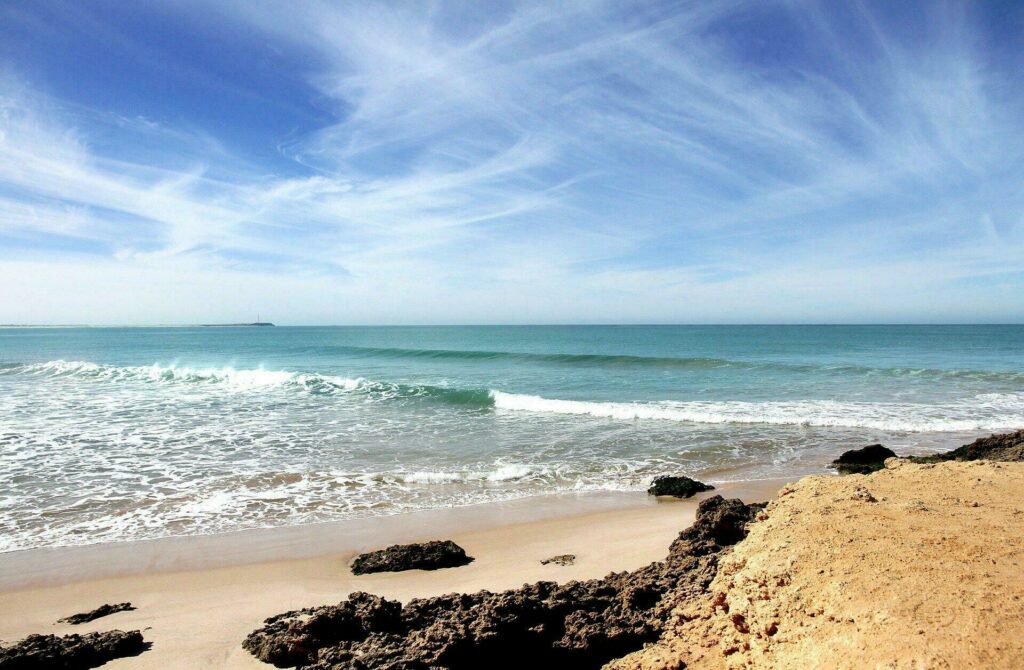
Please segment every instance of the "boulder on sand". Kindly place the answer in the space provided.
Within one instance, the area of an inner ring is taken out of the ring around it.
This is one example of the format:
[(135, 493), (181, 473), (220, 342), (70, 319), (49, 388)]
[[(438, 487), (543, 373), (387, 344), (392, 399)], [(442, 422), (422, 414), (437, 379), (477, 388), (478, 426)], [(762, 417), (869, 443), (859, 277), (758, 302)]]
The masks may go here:
[(684, 476), (661, 476), (654, 479), (648, 489), (648, 494), (656, 496), (670, 496), (680, 498), (688, 498), (698, 493), (715, 489), (714, 487)]
[(18, 642), (8, 646), (0, 646), (0, 670), (78, 670), (98, 667), (113, 659), (136, 655), (146, 650), (149, 645), (145, 643), (141, 632), (136, 630), (127, 632), (115, 630), (82, 635), (74, 634), (61, 637), (54, 635), (31, 635)]
[(473, 561), (472, 557), (467, 556), (465, 550), (451, 540), (389, 546), (385, 549), (359, 555), (354, 560), (351, 567), (353, 573), (357, 575), (380, 572), (396, 572), (414, 569), (433, 570), (465, 565)]
[(114, 604), (105, 604), (89, 612), (74, 614), (59, 620), (58, 623), (63, 623), (75, 625), (86, 623), (108, 615), (123, 611), (131, 611), (136, 609), (129, 602), (125, 602)]
[(844, 452), (838, 459), (834, 460), (831, 464), (840, 474), (867, 474), (882, 469), (887, 458), (897, 457), (894, 452), (880, 444), (874, 444), (862, 448)]

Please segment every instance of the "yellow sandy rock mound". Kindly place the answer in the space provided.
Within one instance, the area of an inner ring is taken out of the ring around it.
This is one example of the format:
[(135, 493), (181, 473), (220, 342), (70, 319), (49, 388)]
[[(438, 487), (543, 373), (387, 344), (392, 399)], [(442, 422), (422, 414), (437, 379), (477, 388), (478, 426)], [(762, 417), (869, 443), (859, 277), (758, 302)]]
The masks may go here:
[(609, 665), (616, 670), (652, 670), (692, 668), (1024, 668), (1024, 463), (954, 462), (931, 465), (916, 465), (891, 459), (885, 469), (869, 476), (809, 477), (783, 489), (742, 543), (723, 560), (707, 601), (679, 605), (663, 641)]

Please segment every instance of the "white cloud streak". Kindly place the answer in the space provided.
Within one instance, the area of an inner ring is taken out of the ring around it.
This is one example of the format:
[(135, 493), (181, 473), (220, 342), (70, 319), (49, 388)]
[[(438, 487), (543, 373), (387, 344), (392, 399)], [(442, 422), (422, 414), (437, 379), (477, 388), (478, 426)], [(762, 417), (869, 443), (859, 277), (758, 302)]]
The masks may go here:
[[(1024, 318), (1006, 287), (1024, 287), (1024, 197), (1018, 194), (1024, 143), (1020, 82), (990, 61), (984, 30), (963, 4), (934, 5), (912, 41), (868, 6), (856, 5), (851, 17), (814, 3), (694, 3), (662, 8), (611, 3), (524, 4), (483, 16), (475, 5), (457, 22), (443, 6), (357, 3), (303, 3), (297, 6), (246, 2), (220, 6), (220, 19), (246, 24), (284, 47), (305, 52), (311, 69), (300, 73), (335, 111), (338, 121), (300, 137), (274, 139), (297, 168), (289, 176), (242, 161), (214, 136), (137, 119), (120, 119), (130, 132), (165, 150), (161, 160), (115, 158), (92, 146), (81, 115), (7, 80), (0, 110), (0, 234), (30, 242), (42, 234), (91, 241), (99, 257), (72, 261), (89, 278), (80, 288), (110, 284), (99, 277), (158, 277), (172, 285), (185, 271), (214, 285), (237, 285), (228, 276), (241, 270), (261, 278), (236, 290), (256, 301), (287, 275), (317, 297), (286, 300), (291, 320), (308, 322), (992, 320)], [(17, 267), (43, 290), (40, 267), (72, 262), (40, 245)], [(173, 319), (140, 294), (119, 320)], [(0, 310), (45, 321), (47, 308), (0, 299)], [(792, 44), (773, 44), (774, 34), (759, 35), (758, 22), (787, 28)], [(196, 321), (216, 317), (193, 306)]]

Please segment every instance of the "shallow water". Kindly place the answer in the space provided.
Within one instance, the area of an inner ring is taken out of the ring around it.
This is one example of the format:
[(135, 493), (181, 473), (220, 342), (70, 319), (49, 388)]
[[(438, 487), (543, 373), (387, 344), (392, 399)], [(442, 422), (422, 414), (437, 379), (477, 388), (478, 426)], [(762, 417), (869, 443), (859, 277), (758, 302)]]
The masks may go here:
[(905, 452), (951, 447), (987, 432), (1024, 426), (1024, 326), (846, 326), (594, 327), (4, 329), (0, 339), (0, 550), (211, 532), (329, 520), (569, 491), (640, 490), (655, 475), (681, 471), (712, 482), (817, 473), (840, 450), (878, 440)]

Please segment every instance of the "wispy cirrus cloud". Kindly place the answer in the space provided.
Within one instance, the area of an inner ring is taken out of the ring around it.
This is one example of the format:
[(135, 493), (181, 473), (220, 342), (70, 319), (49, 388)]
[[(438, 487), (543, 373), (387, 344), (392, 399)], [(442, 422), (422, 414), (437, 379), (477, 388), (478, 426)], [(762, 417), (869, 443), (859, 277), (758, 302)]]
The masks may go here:
[[(1012, 56), (1018, 36), (976, 6), (927, 2), (910, 11), (889, 4), (741, 3), (514, 3), (498, 6), (385, 3), (224, 3), (178, 7), (175, 17), (188, 27), (215, 18), (237, 34), (254, 31), (270, 47), (264, 58), (288, 64), (266, 81), (250, 81), (249, 102), (268, 98), (286, 77), (309, 92), (307, 101), (288, 99), (285, 108), (315, 106), (323, 122), (296, 132), (250, 132), (245, 146), (225, 140), (168, 101), (165, 119), (130, 113), (97, 97), (88, 104), (4, 79), (0, 121), (0, 245), (35, 267), (61, 264), (74, 252), (92, 256), (90, 276), (116, 265), (118, 274), (174, 281), (175, 268), (216, 285), (231, 273), (250, 274), (254, 302), (284, 277), (298, 278), (310, 295), (292, 299), (287, 313), (305, 321), (659, 321), (1021, 319), (1021, 305), (1008, 297), (1024, 272), (1024, 199), (1017, 188), (1024, 171), (1024, 89)], [(232, 117), (211, 101), (205, 113)]]

